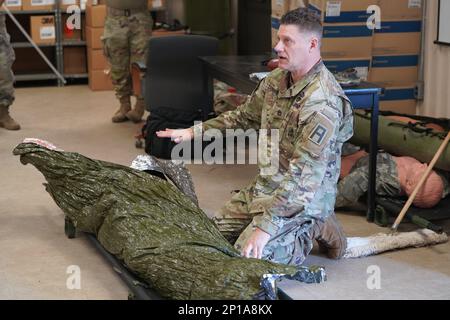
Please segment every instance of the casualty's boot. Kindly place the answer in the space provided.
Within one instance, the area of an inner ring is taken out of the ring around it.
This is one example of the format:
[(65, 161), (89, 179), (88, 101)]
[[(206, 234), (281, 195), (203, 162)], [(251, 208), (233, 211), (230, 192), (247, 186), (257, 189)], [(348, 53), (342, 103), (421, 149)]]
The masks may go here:
[(344, 254), (346, 250), (347, 246), (347, 240), (342, 228), (334, 213), (324, 221), (316, 220), (313, 227), (312, 234), (312, 239), (315, 239), (319, 243), (320, 251), (325, 254), (331, 259), (340, 259)]
[(134, 109), (128, 112), (127, 112), (126, 116), (127, 118), (135, 123), (139, 123), (141, 121), (145, 111), (145, 106), (144, 99), (142, 98), (138, 98), (134, 107)]
[(9, 111), (9, 107), (0, 106), (0, 127), (2, 127), (8, 130), (20, 130), (20, 125), (10, 116)]
[(131, 109), (131, 102), (130, 97), (124, 97), (120, 98), (120, 108), (116, 112), (112, 118), (112, 122), (117, 123), (124, 122), (128, 120), (128, 119), (126, 115)]

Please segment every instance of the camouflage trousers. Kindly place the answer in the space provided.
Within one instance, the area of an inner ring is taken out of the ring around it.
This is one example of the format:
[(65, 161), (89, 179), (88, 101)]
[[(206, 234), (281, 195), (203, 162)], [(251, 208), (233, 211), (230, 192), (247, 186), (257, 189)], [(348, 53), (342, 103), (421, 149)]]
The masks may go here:
[(104, 33), (102, 38), (104, 53), (111, 66), (111, 76), (115, 90), (118, 99), (131, 96), (133, 94), (131, 72), (131, 64), (137, 62), (141, 62), (145, 63), (148, 52), (148, 42), (151, 36), (152, 28), (152, 19), (150, 15), (146, 10), (141, 13), (138, 13), (127, 16), (107, 16), (105, 23)]
[[(336, 203), (335, 207), (339, 208), (352, 206), (357, 204), (359, 199), (368, 191), (369, 179), (369, 156), (366, 156), (357, 161), (357, 162), (351, 170), (349, 174), (338, 183)], [(386, 153), (379, 153), (377, 156), (376, 183), (376, 194), (382, 196), (389, 196), (396, 197), (400, 196), (402, 192), (398, 178), (397, 164), (391, 155)]]
[(8, 107), (13, 103), (14, 99), (14, 89), (13, 85), (14, 81), (14, 76), (12, 72), (12, 65), (15, 60), (15, 55), (10, 43), (10, 37), (6, 31), (5, 20), (5, 15), (0, 13), (0, 107)]
[[(313, 244), (313, 239), (311, 238), (312, 228), (314, 222), (312, 219), (290, 218), (280, 218), (278, 225), (281, 226), (279, 232), (270, 239), (263, 251), (262, 259), (284, 264), (301, 265), (312, 250)], [(263, 213), (258, 205), (254, 205), (258, 200), (253, 199), (251, 186), (241, 190), (233, 195), (232, 199), (226, 203), (222, 209), (212, 219), (224, 237), (240, 251), (253, 232), (254, 228), (252, 224), (253, 219), (262, 216)]]

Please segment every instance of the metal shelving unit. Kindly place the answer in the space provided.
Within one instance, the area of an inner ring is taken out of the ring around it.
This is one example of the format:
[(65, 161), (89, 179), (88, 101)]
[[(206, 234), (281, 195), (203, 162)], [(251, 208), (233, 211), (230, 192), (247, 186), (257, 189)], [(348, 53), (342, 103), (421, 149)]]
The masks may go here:
[(57, 78), (57, 76), (55, 74), (51, 73), (41, 73), (37, 74), (19, 74), (15, 75), (15, 80), (18, 81), (27, 81), (46, 80), (56, 80)]
[(62, 45), (63, 47), (68, 46), (86, 46), (87, 44), (87, 42), (83, 40), (63, 40)]
[[(33, 46), (28, 42), (15, 42), (11, 44), (13, 48), (32, 48)], [(57, 45), (55, 44), (38, 44), (39, 47), (54, 47)]]
[[(28, 16), (37, 15), (54, 15), (55, 19), (55, 24), (56, 38), (54, 43), (50, 44), (37, 44), (38, 48), (53, 47), (55, 51), (55, 56), (54, 61), (51, 61), (57, 70), (62, 74), (64, 69), (63, 63), (64, 59), (63, 52), (63, 46), (75, 46), (76, 45), (85, 46), (87, 42), (79, 41), (72, 42), (65, 40), (64, 42), (62, 35), (62, 26), (61, 22), (62, 18), (62, 13), (60, 9), (60, 0), (56, 0), (55, 9), (49, 10), (31, 10), (13, 11), (13, 15), (30, 15)], [(50, 80), (57, 80), (58, 86), (64, 85), (63, 81), (54, 74), (47, 71), (42, 73), (18, 74), (15, 77), (16, 81), (27, 81)], [(33, 48), (32, 44), (28, 42), (12, 42), (12, 48)], [(68, 75), (64, 78), (72, 78), (71, 75)]]
[[(72, 74), (68, 74), (64, 73), (64, 47), (87, 47), (87, 42), (84, 40), (74, 40), (64, 39), (63, 34), (62, 18), (64, 13), (61, 9), (61, 0), (56, 0), (55, 9), (49, 10), (37, 10), (15, 11), (11, 12), (15, 15), (55, 15), (55, 23), (56, 39), (54, 44), (38, 44), (38, 47), (43, 48), (54, 48), (55, 52), (55, 57), (53, 62), (55, 67), (58, 71), (66, 79), (88, 79), (88, 73)], [(56, 75), (46, 71), (42, 73), (18, 74), (15, 77), (16, 81), (27, 81), (50, 80), (57, 80), (58, 86), (62, 86), (65, 84)], [(12, 42), (13, 48), (33, 48), (32, 44), (28, 42)], [(168, 6), (158, 8), (152, 8), (151, 12), (159, 13), (164, 12), (168, 13)], [(81, 10), (81, 14), (85, 14), (85, 10)]]

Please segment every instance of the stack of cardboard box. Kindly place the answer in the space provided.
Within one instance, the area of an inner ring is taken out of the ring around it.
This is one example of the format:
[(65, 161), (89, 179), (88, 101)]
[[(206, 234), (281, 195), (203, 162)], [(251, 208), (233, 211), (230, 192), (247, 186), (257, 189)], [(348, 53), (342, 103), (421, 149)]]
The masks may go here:
[(92, 5), (88, 3), (86, 10), (86, 36), (88, 55), (88, 63), (89, 85), (92, 91), (108, 90), (112, 90), (113, 88), (112, 82), (109, 74), (110, 69), (106, 59), (103, 54), (103, 46), (101, 38), (104, 31), (104, 25), (106, 14), (106, 7), (104, 4)]
[(421, 46), (422, 13), (421, 0), (398, 0), (394, 1), (384, 0), (379, 0), (379, 4), (382, 18), (381, 29), (375, 31), (373, 47), (373, 55), (372, 68), (370, 72), (369, 81), (374, 82), (381, 83), (385, 89), (385, 94), (381, 97), (380, 108), (383, 110), (389, 110), (404, 113), (416, 114), (416, 108), (415, 89), (418, 78), (418, 68)]
[(339, 1), (309, 0), (309, 8), (315, 10), (320, 14), (324, 29), (321, 49), (323, 58), (326, 66), (333, 72), (339, 72), (351, 68), (355, 68), (362, 79), (367, 79), (371, 63), (372, 54), (373, 30), (367, 26), (367, 22), (370, 16), (366, 9), (373, 4), (377, 4), (377, 0), (345, 0)]
[[(418, 75), (418, 64), (420, 56), (422, 20), (422, 0), (339, 0), (335, 1), (317, 0), (310, 0), (303, 3), (320, 14), (324, 29), (321, 52), (326, 65), (332, 71), (342, 71), (348, 68), (356, 68), (361, 77), (381, 85), (386, 89), (386, 94), (381, 97), (380, 108), (384, 110), (389, 110), (406, 113), (415, 113), (416, 103), (414, 94)], [(280, 17), (293, 7), (290, 0), (272, 0), (272, 44), (276, 44)], [(373, 5), (378, 5), (381, 10), (381, 29), (369, 27), (368, 22), (373, 13), (367, 9)]]
[(342, 71), (349, 68), (356, 68), (358, 72), (363, 78), (367, 79), (372, 57), (373, 30), (367, 27), (367, 21), (371, 15), (367, 13), (367, 9), (370, 5), (379, 3), (375, 0), (346, 0), (336, 1), (314, 0), (304, 1), (272, 0), (272, 37), (273, 45), (275, 45), (277, 36), (276, 34), (279, 27), (279, 20), (284, 13), (297, 7), (306, 6), (320, 14), (324, 29), (321, 49), (325, 64), (332, 71)]

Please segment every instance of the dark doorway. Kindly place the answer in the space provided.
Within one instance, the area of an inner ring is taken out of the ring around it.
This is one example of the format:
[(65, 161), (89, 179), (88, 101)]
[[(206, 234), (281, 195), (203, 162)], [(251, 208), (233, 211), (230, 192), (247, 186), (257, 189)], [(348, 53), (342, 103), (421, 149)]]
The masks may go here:
[(271, 44), (271, 1), (267, 0), (244, 0), (238, 1), (238, 55), (253, 55), (269, 53), (272, 51)]

